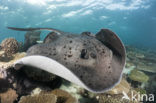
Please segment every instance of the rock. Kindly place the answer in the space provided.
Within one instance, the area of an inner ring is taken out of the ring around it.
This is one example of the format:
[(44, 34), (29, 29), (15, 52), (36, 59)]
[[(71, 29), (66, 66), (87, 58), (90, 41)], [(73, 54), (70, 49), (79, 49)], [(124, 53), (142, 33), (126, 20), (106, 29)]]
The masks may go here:
[(129, 83), (123, 78), (122, 79), (118, 85), (117, 85), (112, 89), (107, 92), (107, 93), (112, 95), (115, 94), (122, 94), (123, 90), (125, 93), (128, 93), (131, 87)]
[(4, 51), (4, 56), (6, 57), (8, 57), (13, 56), (11, 55), (17, 53), (19, 49), (19, 45), (16, 39), (12, 38), (8, 38), (4, 40), (3, 40), (0, 46), (1, 46), (1, 50)]
[(141, 82), (142, 83), (143, 82), (147, 82), (149, 79), (148, 75), (147, 75), (143, 72), (136, 69), (134, 69), (134, 71), (133, 69), (129, 75), (129, 78), (134, 81)]
[(13, 102), (17, 99), (18, 95), (17, 96), (16, 91), (10, 88), (11, 89), (9, 89), (5, 92), (4, 93), (0, 93), (0, 103), (15, 103)]

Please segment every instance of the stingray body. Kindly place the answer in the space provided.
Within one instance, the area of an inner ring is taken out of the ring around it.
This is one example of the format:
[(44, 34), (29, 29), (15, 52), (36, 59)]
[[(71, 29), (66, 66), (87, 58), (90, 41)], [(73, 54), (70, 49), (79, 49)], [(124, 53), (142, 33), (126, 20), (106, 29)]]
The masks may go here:
[(24, 47), (23, 49), (26, 50), (31, 46), (37, 44), (36, 40), (37, 41), (41, 39), (40, 38), (41, 31), (29, 31), (25, 34)]
[[(77, 84), (90, 91), (100, 93), (105, 91), (111, 88), (116, 84), (118, 83), (121, 77), (122, 73), (125, 63), (125, 49), (122, 43), (115, 33), (107, 29), (102, 29), (95, 35), (93, 35), (89, 32), (84, 32), (80, 35), (76, 35), (71, 33), (61, 32), (51, 28), (52, 29), (47, 29), (55, 32), (50, 32), (44, 40), (44, 43), (35, 45), (29, 48), (27, 52), (27, 56), (23, 58), (15, 63), (15, 68), (19, 68), (24, 65), (32, 66), (55, 74), (64, 78), (72, 82)], [(8, 27), (11, 29), (16, 30), (21, 30), (25, 31), (30, 30), (42, 30), (41, 28), (37, 29), (31, 29), (24, 29)], [(43, 28), (44, 30), (47, 28)]]

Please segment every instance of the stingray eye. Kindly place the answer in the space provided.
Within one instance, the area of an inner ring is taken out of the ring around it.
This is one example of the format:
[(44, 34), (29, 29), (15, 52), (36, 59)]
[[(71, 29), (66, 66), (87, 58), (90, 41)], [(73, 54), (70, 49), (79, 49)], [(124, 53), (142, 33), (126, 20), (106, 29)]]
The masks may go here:
[(89, 59), (89, 54), (87, 50), (88, 49), (82, 49), (80, 57), (83, 59)]
[(96, 55), (94, 52), (91, 52), (90, 55), (93, 59), (96, 59), (97, 56)]

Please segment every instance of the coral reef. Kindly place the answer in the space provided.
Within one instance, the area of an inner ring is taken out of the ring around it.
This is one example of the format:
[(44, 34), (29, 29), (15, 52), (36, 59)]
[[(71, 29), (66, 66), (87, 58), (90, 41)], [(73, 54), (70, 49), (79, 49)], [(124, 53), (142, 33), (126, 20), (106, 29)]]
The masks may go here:
[(0, 93), (0, 103), (14, 103), (15, 99), (16, 100), (18, 96), (16, 93), (16, 91), (10, 88), (11, 89), (9, 89), (4, 93)]
[(99, 97), (99, 103), (129, 103), (129, 100), (123, 99), (122, 100), (123, 95), (112, 95), (103, 94), (99, 95), (98, 99)]
[(53, 94), (48, 94), (44, 93), (46, 94), (42, 94), (30, 95), (21, 97), (19, 102), (17, 103), (57, 103), (56, 100), (56, 96)]
[(60, 85), (60, 89), (61, 89), (68, 92), (69, 93), (73, 96), (78, 99), (81, 99), (83, 97), (79, 94), (80, 92), (81, 90), (82, 92), (82, 88), (79, 86), (75, 84), (69, 82), (65, 80), (63, 80), (61, 87)]
[(146, 90), (141, 88), (134, 88), (135, 91), (140, 93), (141, 94), (146, 94)]
[[(19, 59), (25, 56), (26, 55), (23, 51), (22, 53), (17, 53), (12, 55), (13, 58), (8, 60), (8, 58), (3, 58), (3, 61), (0, 61), (0, 68), (4, 70), (5, 69), (9, 69), (7, 68), (13, 67), (14, 63), (15, 62)], [(7, 59), (8, 62), (7, 63), (5, 59)]]
[(19, 103), (78, 103), (77, 99), (76, 99), (73, 97), (67, 92), (59, 89), (56, 89), (52, 91), (42, 91), (38, 94), (30, 95), (21, 97)]
[(144, 72), (134, 69), (135, 70), (132, 70), (129, 76), (130, 79), (138, 82), (147, 82), (149, 80), (149, 76), (144, 73)]
[(135, 48), (131, 46), (126, 46), (127, 54), (127, 63), (126, 67), (134, 65), (132, 66), (134, 66), (138, 69), (144, 71), (154, 73), (156, 73), (156, 68), (155, 70), (156, 64), (156, 52), (145, 50)]
[(13, 56), (11, 55), (17, 53), (19, 49), (19, 45), (16, 39), (12, 38), (8, 38), (4, 40), (3, 40), (0, 46), (1, 46), (1, 50), (4, 51), (4, 55), (3, 53), (4, 57), (8, 57)]
[(122, 79), (118, 85), (117, 85), (113, 88), (107, 92), (105, 92), (112, 95), (115, 94), (122, 94), (123, 90), (126, 94), (127, 93), (130, 91), (131, 87), (129, 83), (123, 78)]
[(56, 89), (51, 92), (55, 95), (56, 95), (57, 99), (57, 103), (78, 103), (78, 100), (76, 98), (72, 97), (72, 95), (67, 92), (60, 89)]
[(96, 99), (96, 95), (98, 94), (94, 93), (88, 91), (83, 88), (82, 88), (79, 86), (75, 84), (69, 82), (65, 80), (63, 80), (61, 87), (60, 85), (60, 89), (61, 89), (68, 92), (68, 93), (78, 100), (79, 100), (80, 103), (93, 103), (91, 102), (95, 103), (99, 103), (98, 102)]
[(137, 69), (140, 70), (147, 72), (154, 73), (156, 73), (156, 63), (146, 62), (139, 62), (137, 65)]

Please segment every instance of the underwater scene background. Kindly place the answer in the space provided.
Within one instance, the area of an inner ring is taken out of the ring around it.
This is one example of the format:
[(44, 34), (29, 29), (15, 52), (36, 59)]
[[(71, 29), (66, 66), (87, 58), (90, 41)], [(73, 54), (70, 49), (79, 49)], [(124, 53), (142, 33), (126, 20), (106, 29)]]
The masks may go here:
[[(146, 103), (151, 102), (155, 103), (153, 98), (156, 94), (156, 22), (156, 0), (0, 0), (0, 41), (1, 45), (0, 52), (0, 103), (130, 103), (139, 103), (143, 102)], [(107, 28), (111, 30), (117, 34), (123, 42), (125, 46), (127, 54), (126, 63), (125, 67), (123, 71), (123, 75), (120, 83), (112, 89), (104, 93), (98, 94), (90, 92), (82, 88), (63, 79), (50, 74), (42, 73), (44, 71), (35, 71), (31, 73), (28, 71), (17, 73), (13, 68), (14, 62), (21, 58), (25, 56), (26, 50), (31, 46), (38, 43), (41, 43), (49, 32), (50, 31), (42, 31), (37, 33), (31, 32), (18, 31), (10, 30), (6, 27), (31, 28), (39, 27), (48, 28), (54, 28), (62, 31), (75, 33), (80, 34), (85, 31), (89, 31), (95, 34), (102, 28)], [(123, 98), (125, 92), (129, 98)], [(6, 81), (6, 77), (9, 81), (9, 85)], [(45, 81), (45, 78), (48, 79), (48, 81)], [(49, 77), (45, 77), (46, 74)]]

